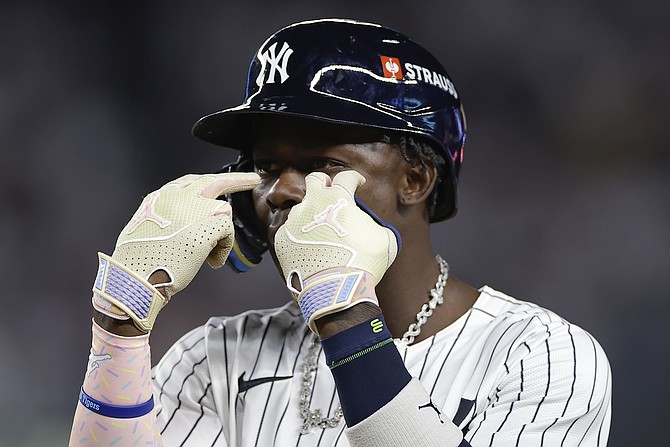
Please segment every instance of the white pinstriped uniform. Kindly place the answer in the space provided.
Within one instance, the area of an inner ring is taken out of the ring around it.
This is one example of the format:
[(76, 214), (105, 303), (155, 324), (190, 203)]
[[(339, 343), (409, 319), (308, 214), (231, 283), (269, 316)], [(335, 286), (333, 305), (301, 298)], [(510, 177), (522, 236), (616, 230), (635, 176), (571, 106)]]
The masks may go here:
[[(465, 439), (473, 446), (606, 446), (609, 431), (611, 382), (609, 363), (602, 349), (591, 335), (553, 313), (534, 304), (517, 300), (484, 286), (476, 303), (465, 315), (437, 334), (400, 352), (409, 372), (420, 380), (437, 406), (465, 432)], [(343, 420), (339, 428), (318, 429), (307, 435), (300, 435), (299, 395), (302, 377), (300, 369), (313, 336), (306, 327), (297, 305), (291, 303), (281, 308), (248, 312), (236, 317), (210, 319), (207, 324), (188, 333), (168, 352), (154, 370), (159, 424), (165, 446), (348, 446)], [(321, 351), (311, 405), (312, 410), (319, 408), (331, 416), (338, 405), (334, 384)], [(276, 377), (274, 381), (264, 382), (238, 394), (239, 379), (247, 380)], [(383, 374), (384, 365), (379, 365), (379, 374)]]

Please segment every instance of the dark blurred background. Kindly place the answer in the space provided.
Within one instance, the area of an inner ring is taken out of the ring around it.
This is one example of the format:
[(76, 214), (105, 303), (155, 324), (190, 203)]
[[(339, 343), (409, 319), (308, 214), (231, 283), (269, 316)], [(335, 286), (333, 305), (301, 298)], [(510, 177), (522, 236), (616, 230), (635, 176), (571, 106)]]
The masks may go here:
[[(200, 116), (241, 102), (248, 62), (263, 39), (282, 26), (300, 20), (329, 16), (358, 18), (382, 23), (408, 34), (435, 53), (448, 69), (466, 106), (469, 128), (460, 192), (460, 212), (456, 219), (434, 226), (434, 241), (456, 275), (475, 286), (487, 284), (550, 308), (596, 335), (610, 357), (614, 383), (611, 446), (655, 444), (668, 418), (668, 299), (662, 282), (670, 265), (670, 158), (668, 153), (670, 113), (669, 3), (660, 1), (558, 2), (471, 2), (343, 1), (323, 7), (309, 1), (221, 1), (65, 2), (4, 0), (0, 5), (0, 201), (0, 278), (4, 318), (0, 328), (0, 446), (65, 445), (90, 346), (90, 288), (96, 269), (96, 251), (111, 253), (117, 235), (146, 193), (185, 173), (211, 171), (234, 158), (234, 152), (200, 142), (190, 135), (191, 126)], [(203, 323), (209, 314), (233, 314), (249, 308), (279, 305), (288, 299), (268, 259), (256, 271), (239, 276), (225, 268), (214, 272), (207, 267), (163, 312), (152, 337), (155, 362), (184, 331)]]

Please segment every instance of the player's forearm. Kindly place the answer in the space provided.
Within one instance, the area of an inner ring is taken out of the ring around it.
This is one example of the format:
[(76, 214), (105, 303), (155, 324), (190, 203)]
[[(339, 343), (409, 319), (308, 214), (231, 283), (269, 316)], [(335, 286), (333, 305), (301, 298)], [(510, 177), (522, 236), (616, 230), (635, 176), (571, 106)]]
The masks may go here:
[(106, 331), (94, 322), (91, 352), (73, 423), (69, 446), (96, 445), (111, 445), (119, 442), (124, 445), (130, 445), (136, 441), (153, 441), (155, 445), (160, 445), (160, 439), (155, 428), (155, 413), (153, 409), (150, 348), (147, 334), (137, 336), (125, 337)]
[[(352, 446), (458, 446), (462, 440), (462, 432), (432, 404), (430, 397), (418, 380), (412, 378), (407, 370), (387, 328), (379, 308), (369, 303), (363, 303), (341, 312), (327, 316), (327, 321), (317, 320), (317, 327), (337, 331), (328, 337), (323, 332), (319, 331), (327, 362), (335, 381), (342, 408), (349, 429), (348, 434)], [(368, 315), (372, 309), (378, 310), (375, 316), (357, 324), (351, 323)]]
[(373, 318), (381, 313), (380, 307), (370, 302), (363, 302), (348, 309), (334, 314), (330, 314), (318, 319), (315, 323), (318, 330), (319, 337), (323, 339), (331, 337), (343, 331)]
[(125, 337), (136, 337), (146, 335), (146, 334), (138, 329), (131, 320), (119, 320), (108, 316), (94, 310), (93, 317), (94, 322), (104, 330), (113, 334)]

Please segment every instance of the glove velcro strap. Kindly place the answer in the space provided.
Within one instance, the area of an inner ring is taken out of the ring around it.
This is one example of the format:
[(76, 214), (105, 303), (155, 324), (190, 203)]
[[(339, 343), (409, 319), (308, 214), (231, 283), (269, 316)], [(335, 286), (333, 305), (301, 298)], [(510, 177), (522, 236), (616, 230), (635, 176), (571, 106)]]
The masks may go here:
[(308, 326), (313, 332), (317, 333), (316, 329), (315, 320), (324, 316), (344, 310), (360, 302), (367, 301), (379, 304), (374, 293), (363, 294), (358, 291), (359, 286), (364, 279), (366, 272), (356, 272), (328, 274), (316, 279), (312, 282), (308, 280), (306, 286), (298, 296), (297, 300)]
[(137, 274), (109, 256), (103, 253), (98, 253), (99, 259), (99, 267), (93, 287), (93, 292), (103, 297), (129, 315), (139, 329), (148, 333), (152, 328), (158, 313), (164, 305), (165, 299), (157, 289), (147, 281), (137, 276)]

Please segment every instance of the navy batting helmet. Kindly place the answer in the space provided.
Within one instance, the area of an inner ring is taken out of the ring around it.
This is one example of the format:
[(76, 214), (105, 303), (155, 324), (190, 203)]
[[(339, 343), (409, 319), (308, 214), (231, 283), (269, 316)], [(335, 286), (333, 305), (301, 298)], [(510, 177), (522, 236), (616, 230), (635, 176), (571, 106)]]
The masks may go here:
[[(457, 212), (456, 189), (466, 132), (465, 119), (459, 96), (446, 70), (428, 51), (404, 35), (376, 24), (340, 19), (323, 19), (297, 23), (281, 29), (266, 40), (253, 58), (248, 73), (245, 98), (243, 104), (202, 117), (193, 127), (193, 134), (204, 141), (236, 149), (248, 149), (254, 137), (255, 122), (260, 114), (281, 114), (344, 124), (365, 126), (412, 134), (431, 143), (445, 159), (449, 178), (439, 182), (435, 204), (430, 216), (432, 222), (447, 219)], [(253, 168), (248, 153), (243, 151), (238, 161), (227, 170), (248, 170)], [(245, 210), (234, 209), (239, 219), (245, 220)], [(245, 208), (234, 201), (233, 208)]]

